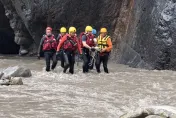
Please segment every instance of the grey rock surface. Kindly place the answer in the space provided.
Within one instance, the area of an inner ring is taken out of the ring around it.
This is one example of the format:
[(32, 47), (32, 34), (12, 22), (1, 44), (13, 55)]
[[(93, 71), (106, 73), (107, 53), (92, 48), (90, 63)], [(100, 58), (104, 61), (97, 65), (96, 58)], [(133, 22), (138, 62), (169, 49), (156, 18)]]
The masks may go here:
[[(132, 111), (120, 117), (121, 118), (147, 118), (145, 117), (149, 118), (153, 117), (155, 118), (159, 117), (160, 118), (176, 118), (176, 109), (175, 107), (167, 106), (153, 106), (149, 107), (146, 107), (137, 109), (136, 111)], [(158, 117), (155, 117), (156, 116)]]
[(0, 85), (23, 85), (23, 82), (21, 77), (12, 77), (8, 76), (6, 77), (2, 77), (0, 80)]
[(22, 67), (16, 66), (14, 67), (8, 67), (8, 68), (3, 70), (3, 72), (0, 72), (0, 85), (23, 85), (23, 80), (22, 82), (23, 77), (31, 77), (32, 75), (32, 74), (30, 70)]
[(155, 115), (152, 115), (145, 118), (166, 118), (168, 117), (164, 117)]
[(5, 76), (16, 77), (31, 77), (32, 75), (30, 70), (28, 69), (17, 66), (13, 67), (10, 67), (4, 70), (3, 72)]
[(176, 64), (175, 58), (176, 54), (175, 39), (175, 25), (175, 16), (176, 18), (175, 9), (175, 5), (176, 5), (174, 0), (159, 0), (161, 1), (155, 0), (124, 0), (122, 7), (121, 13), (118, 20), (115, 30), (114, 41), (114, 55), (117, 54), (119, 55), (113, 57), (113, 59), (117, 59), (117, 62), (129, 65), (133, 67), (138, 67), (152, 69), (176, 69), (175, 62)]
[(10, 81), (10, 85), (23, 85), (23, 82), (21, 77), (11, 77)]
[(4, 73), (0, 72), (0, 79), (3, 77)]
[(10, 85), (10, 79), (8, 78), (4, 78), (0, 79), (0, 85)]

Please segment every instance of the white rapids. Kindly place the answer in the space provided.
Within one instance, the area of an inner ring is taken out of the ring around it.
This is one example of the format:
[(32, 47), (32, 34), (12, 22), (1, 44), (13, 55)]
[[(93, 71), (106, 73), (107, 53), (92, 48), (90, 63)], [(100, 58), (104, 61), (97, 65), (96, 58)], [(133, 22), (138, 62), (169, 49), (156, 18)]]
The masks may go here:
[(118, 118), (122, 115), (130, 111), (135, 110), (140, 107), (153, 106), (171, 106), (176, 107), (176, 71), (164, 71), (137, 69), (130, 68), (127, 66), (111, 63), (109, 64), (110, 74), (105, 74), (103, 71), (101, 74), (97, 74), (95, 70), (92, 71), (88, 74), (82, 74), (81, 63), (79, 63), (79, 67), (75, 66), (76, 67), (74, 75), (62, 73), (62, 68), (58, 65), (55, 71), (47, 73), (44, 70), (45, 63), (44, 60), (38, 60), (34, 58), (24, 57), (17, 57), (13, 56), (9, 57), (0, 56), (0, 70), (1, 70), (10, 66), (14, 66), (19, 65), (32, 70), (32, 77), (23, 79), (24, 85), (20, 86), (0, 86), (0, 118)]

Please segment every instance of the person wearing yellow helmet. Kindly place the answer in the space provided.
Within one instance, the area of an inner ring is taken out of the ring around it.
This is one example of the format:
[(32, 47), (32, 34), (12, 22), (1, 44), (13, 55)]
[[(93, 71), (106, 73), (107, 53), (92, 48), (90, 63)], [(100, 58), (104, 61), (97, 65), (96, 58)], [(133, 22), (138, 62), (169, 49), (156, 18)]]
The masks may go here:
[[(56, 53), (57, 45), (57, 41), (52, 33), (52, 29), (51, 27), (47, 27), (46, 30), (46, 34), (44, 35), (43, 36), (40, 42), (39, 48), (38, 51), (38, 59), (40, 59), (40, 54), (42, 50), (44, 53), (44, 55), (46, 63), (46, 71), (49, 72), (50, 70), (51, 69), (54, 70), (57, 64)], [(52, 66), (50, 69), (50, 59), (51, 60), (53, 61)]]
[(58, 35), (57, 39), (60, 43), (60, 40), (65, 34), (66, 36), (67, 30), (65, 27), (61, 27), (60, 29), (60, 33)]
[(97, 39), (98, 48), (101, 50), (97, 57), (96, 62), (96, 69), (99, 74), (100, 72), (100, 67), (101, 63), (103, 63), (104, 71), (104, 72), (109, 73), (108, 67), (107, 67), (110, 51), (111, 53), (112, 48), (112, 44), (111, 37), (108, 35), (106, 34), (108, 33), (106, 28), (101, 28), (100, 30), (100, 34)]
[[(61, 27), (60, 30), (60, 35), (59, 33), (57, 37), (58, 45), (59, 43), (63, 37), (67, 34), (67, 29), (65, 27)], [(57, 54), (57, 59), (61, 61), (61, 67), (64, 68), (64, 61), (63, 54), (63, 50), (61, 47), (60, 53)]]
[(64, 59), (65, 63), (63, 72), (66, 73), (66, 72), (69, 67), (69, 71), (72, 75), (74, 72), (75, 56), (76, 50), (77, 52), (77, 49), (82, 56), (82, 52), (81, 47), (76, 36), (76, 28), (74, 27), (70, 27), (69, 30), (69, 34), (67, 34), (62, 38), (60, 43), (59, 44), (57, 48), (57, 52), (59, 52), (61, 48), (62, 47), (63, 47), (64, 57)]
[(90, 54), (91, 52), (95, 51), (95, 48), (94, 48), (96, 44), (96, 42), (94, 42), (94, 35), (92, 33), (93, 28), (90, 26), (86, 26), (85, 31), (86, 32), (82, 32), (80, 35), (81, 44), (83, 53), (83, 73), (85, 73), (89, 72), (89, 69), (93, 69), (93, 64), (91, 65), (88, 64), (91, 62), (92, 58)]
[(61, 35), (63, 32), (65, 34), (67, 31), (68, 30), (64, 27), (63, 26), (60, 30)]

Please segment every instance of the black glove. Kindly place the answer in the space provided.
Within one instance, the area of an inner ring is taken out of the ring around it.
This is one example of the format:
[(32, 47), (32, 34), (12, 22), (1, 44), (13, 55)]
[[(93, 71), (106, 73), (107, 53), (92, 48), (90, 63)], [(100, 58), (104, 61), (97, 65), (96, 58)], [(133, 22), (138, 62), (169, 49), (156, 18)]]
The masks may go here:
[(59, 52), (56, 52), (56, 56), (60, 55), (59, 54)]
[(91, 47), (91, 51), (94, 52), (96, 49), (93, 47)]
[(80, 54), (79, 57), (81, 59), (83, 59), (83, 54)]
[(56, 56), (60, 56), (62, 52), (61, 51), (57, 51), (56, 54)]
[(56, 54), (57, 61), (58, 60), (62, 59), (61, 58), (61, 51), (57, 51)]

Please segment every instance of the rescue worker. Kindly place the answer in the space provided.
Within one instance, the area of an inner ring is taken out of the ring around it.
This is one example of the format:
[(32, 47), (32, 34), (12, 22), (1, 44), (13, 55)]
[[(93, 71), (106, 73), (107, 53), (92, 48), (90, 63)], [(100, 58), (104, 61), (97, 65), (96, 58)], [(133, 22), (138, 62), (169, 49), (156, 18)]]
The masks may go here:
[(61, 41), (58, 46), (57, 49), (57, 51), (58, 53), (63, 45), (64, 61), (65, 63), (63, 72), (66, 73), (66, 72), (69, 67), (69, 72), (72, 74), (74, 74), (74, 70), (75, 58), (75, 51), (76, 53), (77, 49), (82, 56), (82, 52), (81, 47), (77, 38), (75, 34), (76, 34), (76, 28), (74, 27), (70, 27), (69, 30), (69, 34), (65, 35), (61, 40)]
[(90, 55), (91, 51), (95, 51), (95, 48), (94, 48), (96, 44), (95, 40), (94, 42), (94, 37), (92, 33), (93, 28), (91, 26), (87, 26), (85, 29), (85, 32), (81, 33), (80, 38), (81, 40), (82, 38), (82, 43), (83, 59), (83, 73), (85, 73), (89, 72), (89, 69), (93, 69), (93, 64), (91, 65), (88, 64), (91, 62), (92, 57)]
[(61, 42), (60, 41), (60, 39), (64, 37), (62, 36), (65, 36), (67, 33), (67, 29), (65, 27), (61, 27), (60, 30), (60, 34), (58, 34), (57, 41)]
[(93, 28), (92, 33), (94, 36), (95, 38), (97, 33), (96, 29), (95, 28), (94, 30)]
[(94, 37), (94, 43), (97, 44), (97, 38), (96, 40), (97, 35), (96, 37), (97, 33), (97, 31), (98, 30), (94, 29), (93, 28), (92, 33)]
[[(52, 29), (51, 27), (47, 27), (46, 30), (46, 34), (44, 35), (43, 36), (40, 42), (39, 48), (38, 51), (38, 59), (40, 59), (40, 55), (42, 50), (44, 53), (44, 55), (46, 63), (46, 71), (49, 72), (51, 68), (52, 70), (54, 70), (57, 64), (56, 53), (57, 46), (57, 42), (53, 34), (52, 33)], [(54, 61), (53, 62), (51, 67), (50, 69), (50, 60)]]
[[(57, 38), (58, 43), (58, 45), (60, 41), (61, 43), (61, 40), (67, 33), (66, 34), (67, 30), (65, 27), (63, 27), (60, 29), (60, 33)], [(61, 67), (64, 68), (64, 62), (63, 51), (63, 47), (61, 47), (60, 51), (57, 56), (58, 60), (60, 59), (61, 63)]]
[(105, 73), (109, 73), (108, 67), (107, 67), (110, 51), (111, 53), (112, 48), (112, 44), (110, 36), (107, 35), (107, 29), (105, 28), (101, 28), (100, 33), (100, 37), (99, 35), (97, 39), (98, 47), (100, 50), (100, 51), (97, 56), (96, 63), (96, 69), (99, 74), (100, 72), (100, 67), (101, 63), (103, 63), (104, 71)]

